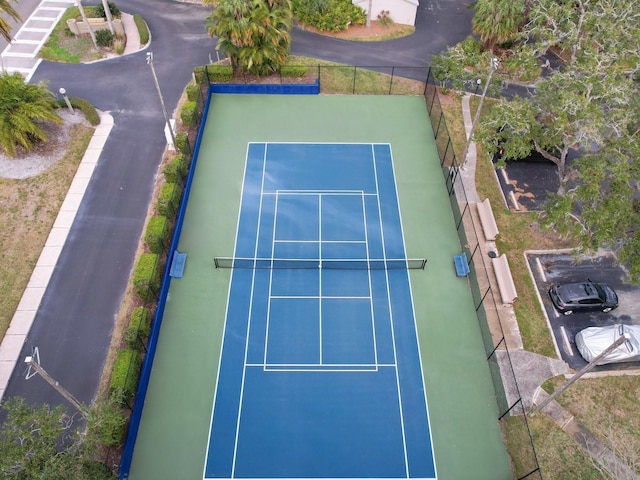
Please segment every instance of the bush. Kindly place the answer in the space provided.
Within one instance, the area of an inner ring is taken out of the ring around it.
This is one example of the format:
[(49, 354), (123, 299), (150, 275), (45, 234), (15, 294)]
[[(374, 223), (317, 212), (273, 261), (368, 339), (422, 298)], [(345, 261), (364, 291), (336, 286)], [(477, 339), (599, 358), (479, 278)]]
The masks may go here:
[[(127, 419), (122, 411), (124, 395), (121, 389), (116, 388), (105, 398), (101, 398), (96, 401), (90, 410), (87, 420), (87, 436), (98, 441), (102, 445), (109, 447), (116, 447), (121, 444), (127, 423)], [(102, 477), (90, 476), (86, 478), (100, 478)]]
[(294, 16), (300, 23), (313, 26), (322, 31), (328, 31), (335, 32), (347, 29), (350, 24), (358, 25), (362, 25), (366, 24), (366, 14), (362, 8), (351, 3), (351, 0), (294, 0), (293, 5)]
[(153, 253), (146, 253), (141, 255), (135, 269), (133, 282), (136, 293), (143, 302), (153, 302), (157, 299), (157, 295), (159, 291), (161, 274), (158, 255)]
[(302, 77), (306, 75), (308, 71), (308, 66), (291, 66), (283, 65), (280, 74), (284, 77)]
[(200, 90), (199, 85), (195, 83), (192, 82), (187, 85), (185, 89), (187, 98), (189, 101), (196, 102), (199, 96)]
[(125, 342), (132, 350), (140, 349), (141, 346), (139, 338), (145, 339), (150, 335), (151, 315), (149, 309), (142, 307), (137, 307), (133, 309), (130, 317), (129, 324), (124, 337)]
[(158, 198), (157, 207), (158, 213), (169, 218), (174, 218), (179, 206), (180, 196), (181, 191), (179, 185), (174, 183), (166, 183), (161, 187), (161, 191)]
[(210, 82), (220, 83), (224, 83), (229, 82), (233, 79), (233, 67), (229, 65), (210, 64), (206, 66), (206, 69), (208, 76)]
[(164, 175), (167, 182), (170, 183), (182, 184), (185, 178), (188, 171), (188, 167), (187, 160), (184, 154), (180, 153), (175, 155), (171, 161), (164, 166)]
[(393, 19), (391, 18), (390, 13), (388, 10), (383, 10), (378, 14), (377, 18), (378, 24), (385, 27), (389, 27), (393, 25), (394, 23)]
[(191, 151), (187, 132), (177, 132), (176, 136), (176, 149), (183, 154), (188, 157)]
[[(87, 120), (91, 125), (95, 126), (100, 124), (100, 118), (95, 108), (92, 104), (85, 100), (81, 98), (77, 97), (69, 97), (69, 101), (74, 109), (82, 111), (85, 116)], [(67, 108), (66, 102), (62, 99), (59, 99), (57, 102), (60, 108)]]
[[(108, 2), (109, 11), (110, 11), (112, 18), (121, 18), (121, 13), (118, 7), (112, 2)], [(100, 3), (94, 7), (94, 14), (97, 17), (106, 19), (106, 13), (103, 5), (104, 4)]]
[(118, 55), (122, 55), (124, 52), (126, 45), (125, 41), (121, 38), (116, 38), (114, 41), (114, 50)]
[(182, 106), (181, 111), (181, 120), (184, 125), (189, 127), (193, 126), (197, 124), (198, 117), (197, 113), (197, 106), (196, 102), (188, 101)]
[(151, 252), (159, 254), (165, 251), (169, 234), (168, 222), (166, 217), (162, 216), (154, 216), (150, 218), (146, 228), (144, 239), (146, 244)]
[(118, 351), (113, 370), (109, 390), (110, 394), (122, 391), (123, 404), (131, 398), (135, 393), (137, 387), (138, 377), (140, 372), (141, 362), (138, 352), (128, 349)]
[(140, 39), (140, 44), (144, 46), (149, 42), (150, 36), (148, 27), (142, 16), (138, 14), (134, 14), (134, 21), (137, 27), (139, 33)]
[(114, 35), (109, 30), (105, 29), (95, 31), (96, 42), (99, 47), (112, 47), (114, 39)]
[(193, 77), (196, 84), (200, 85), (206, 83), (207, 79), (205, 73), (205, 66), (196, 66), (193, 70)]

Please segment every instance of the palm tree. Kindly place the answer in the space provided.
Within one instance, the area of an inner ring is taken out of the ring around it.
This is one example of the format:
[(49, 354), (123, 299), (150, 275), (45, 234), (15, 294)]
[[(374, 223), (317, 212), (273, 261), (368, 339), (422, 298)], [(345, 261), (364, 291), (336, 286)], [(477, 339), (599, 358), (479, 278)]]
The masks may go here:
[(268, 74), (278, 70), (285, 62), (290, 52), (291, 39), (289, 33), (293, 23), (291, 0), (221, 0), (217, 7), (207, 19), (207, 30), (210, 36), (215, 36), (219, 38), (217, 48), (230, 58), (233, 66), (246, 70), (257, 75)]
[(42, 122), (61, 123), (64, 121), (55, 112), (56, 105), (54, 93), (49, 91), (44, 83), (32, 84), (27, 83), (22, 75), (18, 73), (9, 74), (5, 73), (0, 76), (0, 145), (8, 156), (15, 156), (17, 146), (22, 146), (25, 150), (30, 150), (34, 143), (48, 140)]
[(473, 32), (479, 35), (486, 49), (493, 51), (496, 45), (513, 40), (516, 36), (524, 20), (524, 11), (525, 5), (524, 0), (478, 0), (475, 6), (475, 14), (472, 22)]
[[(11, 0), (0, 0), (0, 14), (5, 13), (15, 20), (17, 21), (21, 21), (21, 18), (17, 11), (9, 4)], [(6, 41), (10, 42), (12, 38), (10, 34), (11, 27), (6, 19), (0, 16), (0, 35), (5, 38)]]

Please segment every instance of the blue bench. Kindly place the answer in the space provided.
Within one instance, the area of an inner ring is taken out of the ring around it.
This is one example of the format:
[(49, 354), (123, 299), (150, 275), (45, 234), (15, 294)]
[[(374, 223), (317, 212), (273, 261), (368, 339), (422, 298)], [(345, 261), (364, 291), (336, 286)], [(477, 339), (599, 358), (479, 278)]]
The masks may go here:
[(464, 252), (459, 255), (455, 255), (453, 258), (456, 271), (456, 275), (459, 277), (463, 277), (469, 275), (470, 269), (467, 259), (466, 252)]
[(175, 249), (172, 261), (169, 275), (174, 278), (182, 278), (186, 261), (187, 255), (186, 253), (181, 253)]

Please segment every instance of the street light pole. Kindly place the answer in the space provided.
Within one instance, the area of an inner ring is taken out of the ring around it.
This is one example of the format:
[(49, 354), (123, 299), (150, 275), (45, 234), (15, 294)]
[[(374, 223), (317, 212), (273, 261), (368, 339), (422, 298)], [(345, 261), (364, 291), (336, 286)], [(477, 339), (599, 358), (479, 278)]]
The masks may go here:
[(619, 346), (631, 338), (629, 333), (625, 332), (619, 337), (609, 346), (584, 367), (570, 379), (561, 386), (543, 401), (530, 411), (529, 415), (533, 415), (541, 410), (549, 403), (585, 374), (592, 370), (602, 358)]
[(461, 169), (465, 170), (469, 148), (473, 138), (473, 134), (482, 109), (483, 103), (489, 87), (493, 73), (499, 67), (499, 63), (497, 58), (492, 58), (490, 67), (486, 82), (483, 89), (478, 107), (474, 118), (471, 127), (465, 148), (464, 152), (462, 156)]
[[(87, 412), (84, 406), (67, 390), (63, 387), (42, 368), (39, 362), (39, 356), (37, 348), (36, 348), (33, 356), (26, 356), (25, 361), (29, 366), (29, 370), (33, 369), (38, 374), (70, 403), (85, 417), (87, 416)], [(31, 378), (34, 374), (28, 373), (26, 379)]]
[(153, 52), (147, 52), (146, 57), (147, 62), (150, 66), (156, 88), (159, 96), (162, 109), (166, 124), (169, 130), (173, 145), (177, 149), (175, 136), (170, 121), (165, 105), (164, 101), (156, 73), (153, 62)]
[(67, 106), (70, 113), (74, 115), (75, 113), (71, 103), (67, 95), (66, 94), (66, 89), (62, 87), (59, 90), (59, 92), (62, 96)]

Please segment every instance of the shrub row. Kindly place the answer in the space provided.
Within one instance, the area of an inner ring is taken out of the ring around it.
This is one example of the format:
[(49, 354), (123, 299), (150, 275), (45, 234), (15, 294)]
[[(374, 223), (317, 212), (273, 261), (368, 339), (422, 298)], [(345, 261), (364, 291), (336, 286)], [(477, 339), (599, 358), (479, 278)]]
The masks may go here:
[(151, 321), (151, 313), (149, 309), (140, 306), (133, 309), (129, 319), (129, 325), (125, 333), (124, 341), (132, 350), (140, 350), (142, 345), (142, 341), (146, 340), (150, 333)]
[(161, 279), (161, 271), (158, 254), (152, 253), (143, 253), (138, 260), (135, 270), (133, 280), (135, 292), (142, 301), (150, 303), (156, 300), (159, 290)]
[(145, 242), (151, 253), (160, 254), (165, 251), (168, 243), (170, 231), (167, 218), (164, 216), (152, 216), (147, 225), (144, 238)]
[[(163, 262), (166, 258), (165, 253), (169, 244), (172, 231), (172, 226), (179, 207), (184, 181), (188, 172), (190, 156), (190, 149), (187, 132), (177, 132), (176, 137), (176, 147), (178, 151), (165, 166), (163, 172), (166, 182), (161, 186), (155, 207), (156, 214), (149, 219), (145, 230), (144, 239), (148, 252), (141, 254), (137, 261), (133, 275), (133, 288), (139, 299), (147, 305), (156, 303), (159, 292), (164, 268)], [(141, 366), (142, 355), (140, 351), (149, 335), (153, 316), (152, 310), (145, 306), (138, 306), (132, 310), (124, 336), (124, 341), (127, 347), (119, 351), (112, 375), (110, 387), (110, 395), (116, 395), (112, 392), (122, 392), (125, 403), (130, 400), (136, 389)], [(195, 86), (195, 95), (199, 94), (197, 85), (192, 85), (191, 96)]]
[(140, 356), (138, 352), (130, 349), (123, 349), (118, 352), (112, 374), (109, 391), (111, 395), (117, 392), (122, 392), (123, 402), (126, 402), (132, 398), (135, 393), (140, 372), (141, 362)]
[(140, 44), (144, 46), (148, 44), (150, 39), (150, 35), (148, 27), (142, 16), (139, 14), (134, 14), (134, 21), (137, 27), (139, 33), (140, 39)]
[(281, 67), (281, 76), (286, 77), (302, 77), (306, 75), (308, 71), (308, 66), (291, 66), (285, 65)]
[(198, 112), (197, 103), (194, 101), (188, 101), (181, 107), (181, 120), (183, 124), (188, 127), (191, 127), (196, 125), (199, 119)]

